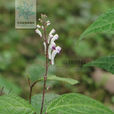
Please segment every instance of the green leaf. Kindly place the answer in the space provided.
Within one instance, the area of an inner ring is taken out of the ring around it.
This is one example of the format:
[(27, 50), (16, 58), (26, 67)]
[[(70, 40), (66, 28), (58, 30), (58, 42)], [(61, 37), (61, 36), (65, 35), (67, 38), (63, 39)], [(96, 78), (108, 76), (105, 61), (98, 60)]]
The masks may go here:
[[(91, 44), (88, 42), (84, 40), (80, 42), (78, 46), (77, 45), (77, 41), (74, 47), (73, 45), (74, 49), (74, 50), (78, 56), (83, 57), (94, 57), (96, 54), (96, 50), (95, 49), (97, 48), (92, 48)], [(92, 51), (91, 52), (91, 50), (92, 50)], [(83, 52), (83, 53), (82, 54), (82, 52)]]
[[(69, 78), (58, 77), (54, 75), (50, 75), (52, 76), (48, 76), (47, 79), (49, 81), (60, 81), (68, 83), (72, 85), (79, 83), (77, 82), (79, 81)], [(43, 80), (43, 79), (44, 78), (40, 79)]]
[[(31, 99), (32, 102), (31, 103), (37, 113), (38, 114), (40, 114), (41, 104), (42, 98), (42, 94), (37, 94), (39, 95), (32, 96), (32, 101)], [(58, 97), (59, 95), (52, 93), (49, 93), (45, 94), (45, 100), (43, 112), (45, 112), (46, 108), (50, 101), (54, 100), (53, 99)]]
[(28, 78), (29, 76), (29, 78), (31, 81), (35, 81), (41, 78), (41, 76), (45, 75), (44, 74), (45, 68), (37, 64), (34, 64), (30, 66), (26, 69), (26, 73), (25, 74)]
[(112, 56), (107, 56), (99, 58), (96, 60), (84, 65), (84, 67), (90, 66), (94, 66), (102, 68), (108, 71), (108, 72), (112, 72), (110, 73), (114, 74), (114, 55), (110, 55)]
[[(38, 80), (42, 78), (43, 75), (44, 77), (45, 70), (45, 66), (42, 64), (33, 64), (28, 67), (27, 68), (25, 72), (25, 76), (26, 76), (33, 82)], [(50, 65), (48, 69), (48, 74), (52, 74), (54, 70), (54, 67), (53, 69)]]
[(84, 31), (80, 37), (80, 40), (84, 38), (88, 35), (92, 33), (109, 33), (114, 34), (114, 8), (110, 10), (109, 10), (98, 18), (95, 22), (86, 29), (85, 32)]
[(0, 88), (3, 88), (3, 93), (7, 93), (6, 94), (10, 92), (12, 93), (19, 94), (21, 93), (21, 89), (16, 85), (13, 83), (12, 83), (4, 78), (2, 77), (4, 76), (0, 76)]
[(113, 112), (109, 109), (99, 102), (92, 99), (86, 96), (79, 94), (71, 93), (69, 94), (65, 94), (55, 99), (51, 102), (49, 104), (46, 110), (47, 114), (114, 114), (114, 112)]
[[(45, 68), (40, 66), (36, 64), (29, 66), (26, 70), (26, 74), (25, 74), (28, 78), (29, 76), (29, 79), (33, 82), (37, 80), (40, 80), (38, 81), (43, 80), (43, 76), (45, 71), (44, 70)], [(49, 67), (49, 73), (48, 71), (49, 76), (48, 76), (47, 80), (54, 81), (62, 81), (70, 84), (73, 85), (78, 83), (78, 81), (70, 78), (66, 78), (58, 77), (54, 75), (51, 75), (53, 71), (50, 70), (53, 69)]]
[(34, 110), (30, 104), (26, 101), (20, 97), (13, 95), (9, 94), (11, 95), (8, 95), (0, 96), (0, 114), (35, 114)]

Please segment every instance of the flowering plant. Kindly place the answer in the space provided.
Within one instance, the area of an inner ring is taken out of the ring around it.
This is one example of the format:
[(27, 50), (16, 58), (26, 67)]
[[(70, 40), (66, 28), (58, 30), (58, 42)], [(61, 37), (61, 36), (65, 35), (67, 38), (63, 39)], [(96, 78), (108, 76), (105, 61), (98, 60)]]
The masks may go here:
[(39, 35), (42, 39), (43, 40), (44, 50), (46, 57), (46, 69), (44, 77), (44, 86), (43, 90), (42, 103), (41, 110), (40, 114), (42, 114), (43, 110), (44, 101), (45, 93), (46, 83), (47, 79), (48, 67), (48, 59), (50, 60), (52, 65), (54, 65), (54, 59), (57, 53), (60, 53), (61, 49), (61, 48), (60, 46), (56, 46), (55, 39), (56, 41), (59, 37), (58, 34), (55, 34), (54, 36), (55, 31), (56, 33), (55, 29), (52, 29), (48, 35), (47, 37), (47, 32), (46, 30), (49, 25), (50, 27), (50, 23), (51, 24), (49, 20), (47, 20), (47, 16), (42, 14), (40, 19), (39, 20), (41, 24), (42, 25), (37, 25), (37, 29), (35, 30), (38, 35), (39, 33)]
[[(41, 77), (37, 77), (39, 74), (38, 70), (40, 70), (36, 67), (33, 67), (30, 69), (29, 76), (27, 75), (29, 87), (30, 88), (29, 97), (29, 104), (27, 101), (20, 97), (11, 93), (11, 94), (4, 95), (3, 92), (4, 88), (3, 87), (0, 91), (0, 114), (114, 114), (114, 112), (99, 102), (92, 99), (86, 96), (80, 94), (74, 93), (72, 93), (60, 95), (49, 93), (51, 94), (46, 94), (46, 84), (47, 80), (51, 80), (62, 81), (66, 82), (72, 85), (74, 85), (78, 83), (79, 82), (70, 78), (64, 78), (55, 76), (48, 76), (48, 70), (49, 60), (52, 66), (53, 64), (54, 66), (54, 60), (56, 55), (60, 53), (61, 49), (61, 47), (56, 45), (55, 41), (59, 38), (59, 34), (55, 34), (55, 29), (52, 29), (47, 35), (47, 27), (51, 24), (46, 15), (41, 15), (41, 17), (39, 20), (41, 24), (42, 25), (37, 25), (36, 32), (41, 38), (43, 41), (45, 57), (45, 73), (43, 78)], [(105, 32), (110, 31), (111, 33), (114, 32), (114, 26), (112, 26), (114, 22), (114, 9), (112, 9), (107, 12), (96, 20), (96, 22), (91, 25), (81, 36), (80, 39), (82, 39), (87, 35), (91, 33), (95, 33), (101, 31), (101, 32)], [(97, 60), (86, 65), (84, 66), (93, 66), (93, 65), (104, 69), (114, 74), (114, 56), (109, 56), (101, 58)], [(42, 95), (38, 94), (37, 96), (32, 96), (32, 91), (33, 87), (40, 81), (43, 81), (43, 93)], [(39, 110), (39, 108), (41, 104), (41, 108)], [(31, 79), (34, 78), (35, 76), (35, 79)], [(9, 83), (8, 86), (10, 85)]]
[[(51, 64), (54, 65), (54, 59), (57, 53), (60, 53), (61, 49), (61, 47), (60, 46), (56, 46), (55, 40), (56, 41), (59, 37), (59, 35), (57, 34), (54, 35), (55, 31), (56, 33), (55, 29), (52, 29), (47, 37), (46, 28), (51, 24), (49, 20), (46, 20), (47, 16), (45, 15), (41, 15), (41, 19), (39, 19), (39, 20), (42, 25), (37, 25), (37, 29), (35, 30), (38, 35), (39, 33), (39, 35), (43, 40), (44, 50), (46, 55), (46, 50), (48, 50), (47, 56), (50, 61), (51, 59)], [(44, 32), (41, 32), (42, 31)]]

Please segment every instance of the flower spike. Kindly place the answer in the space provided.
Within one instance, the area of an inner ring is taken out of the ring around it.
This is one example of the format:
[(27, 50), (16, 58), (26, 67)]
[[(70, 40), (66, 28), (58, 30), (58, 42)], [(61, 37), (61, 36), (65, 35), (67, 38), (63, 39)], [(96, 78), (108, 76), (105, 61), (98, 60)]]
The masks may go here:
[[(54, 33), (57, 31), (53, 28), (53, 29), (51, 30), (47, 36), (46, 32), (47, 34), (46, 30), (46, 27), (50, 25), (51, 23), (48, 19), (47, 21), (47, 16), (45, 15), (41, 15), (41, 18), (39, 20), (41, 24), (41, 26), (39, 25), (37, 25), (37, 29), (35, 30), (37, 34), (39, 34), (40, 37), (44, 37), (43, 38), (44, 51), (46, 55), (51, 62), (52, 65), (54, 65), (54, 60), (56, 55), (60, 53), (61, 49), (61, 47), (60, 46), (56, 46), (55, 40), (56, 41), (59, 37), (59, 35)], [(41, 33), (42, 32), (38, 29), (40, 29), (45, 32)]]

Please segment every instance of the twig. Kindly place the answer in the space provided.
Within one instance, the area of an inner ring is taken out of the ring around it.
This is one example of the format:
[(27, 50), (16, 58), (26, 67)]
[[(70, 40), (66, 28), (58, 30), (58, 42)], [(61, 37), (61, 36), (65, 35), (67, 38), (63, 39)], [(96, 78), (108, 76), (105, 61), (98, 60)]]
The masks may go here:
[(31, 103), (32, 92), (33, 88), (38, 81), (38, 80), (31, 84), (29, 79), (28, 78), (29, 89), (30, 87), (29, 97), (29, 101), (30, 105)]

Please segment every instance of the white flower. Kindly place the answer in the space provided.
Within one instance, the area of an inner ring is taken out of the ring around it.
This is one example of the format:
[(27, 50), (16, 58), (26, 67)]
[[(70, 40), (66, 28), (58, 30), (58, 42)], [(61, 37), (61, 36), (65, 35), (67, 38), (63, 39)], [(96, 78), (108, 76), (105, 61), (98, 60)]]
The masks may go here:
[(50, 41), (53, 37), (53, 35), (49, 35), (48, 38), (48, 45)]
[(47, 26), (49, 26), (51, 24), (49, 20), (47, 22)]
[(55, 29), (52, 29), (49, 34), (48, 39), (48, 45), (50, 41), (53, 37), (53, 34), (56, 32)]
[(37, 28), (41, 28), (41, 26), (39, 25), (37, 25)]
[(62, 47), (58, 46), (56, 48), (57, 53), (59, 54), (61, 50), (61, 48)]
[(49, 34), (50, 35), (52, 35), (56, 32), (55, 29), (52, 29)]
[(61, 49), (60, 45), (59, 47), (58, 45), (55, 50), (53, 50), (51, 57), (51, 64), (54, 65), (54, 59), (57, 53), (60, 53)]
[(51, 42), (53, 42), (59, 38), (58, 34), (53, 35), (55, 36), (51, 35), (49, 36), (48, 39), (48, 43), (49, 43), (51, 39)]
[(41, 32), (38, 28), (34, 31), (38, 34), (39, 34), (40, 37), (42, 37), (42, 33)]
[(56, 47), (56, 44), (53, 42), (51, 42), (48, 49), (48, 57), (51, 61), (51, 57), (52, 49), (53, 51)]
[(59, 38), (58, 34), (56, 34), (52, 37), (54, 38), (51, 38), (51, 42), (53, 42)]

